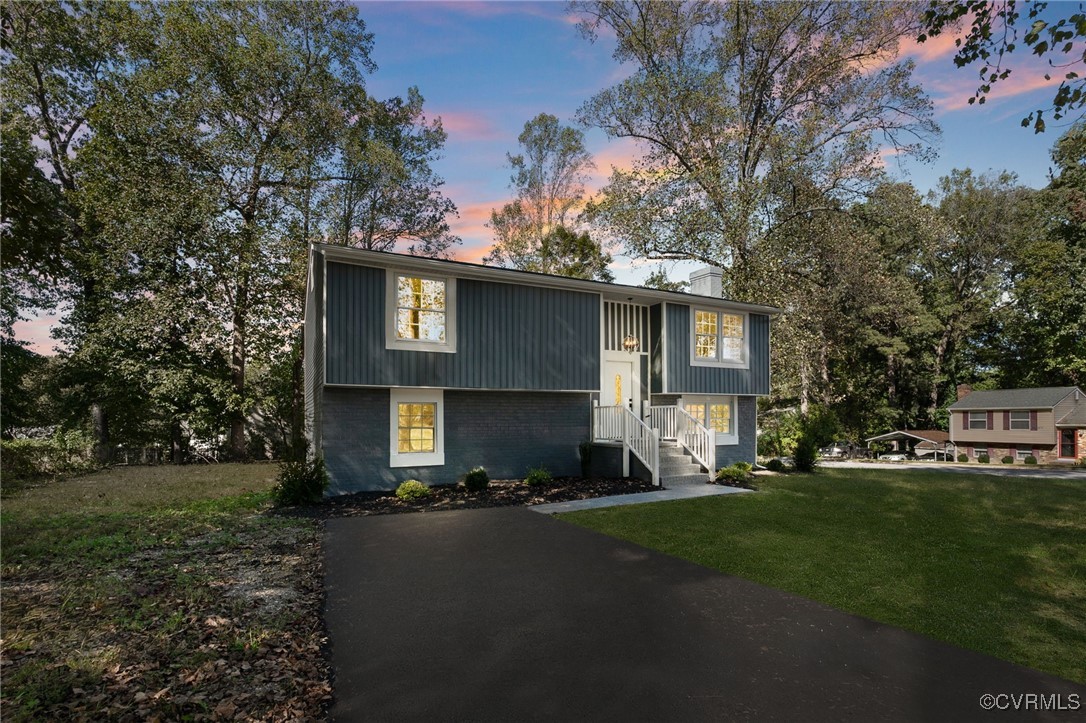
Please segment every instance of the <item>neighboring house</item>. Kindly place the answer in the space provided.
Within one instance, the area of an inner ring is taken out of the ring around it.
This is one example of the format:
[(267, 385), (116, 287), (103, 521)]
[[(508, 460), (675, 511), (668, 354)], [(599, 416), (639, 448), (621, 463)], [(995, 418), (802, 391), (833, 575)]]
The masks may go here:
[(893, 452), (912, 455), (921, 459), (930, 458), (936, 460), (943, 460), (953, 457), (953, 446), (948, 432), (940, 430), (897, 430), (884, 434), (869, 438), (866, 441), (869, 446), (873, 443), (888, 444)]
[(1086, 396), (1077, 386), (1024, 389), (974, 391), (959, 387), (959, 400), (949, 407), (951, 439), (959, 454), (966, 454), (972, 461), (984, 453), (994, 462), (1008, 455), (1020, 462), (1032, 454), (1040, 463), (1073, 462), (1086, 455)]
[(769, 332), (772, 307), (730, 302), (720, 298), (720, 270), (705, 269), (692, 275), (694, 294), (661, 291), (410, 256), (316, 244), (311, 247), (305, 317), (306, 425), (313, 452), (325, 460), (331, 482), (329, 494), (392, 489), (408, 478), (435, 484), (452, 483), (479, 464), (495, 479), (522, 478), (530, 467), (543, 466), (556, 476), (581, 474), (583, 460), (596, 475), (629, 473), (666, 484), (692, 474), (703, 480), (719, 466), (756, 459), (756, 397), (769, 393)]

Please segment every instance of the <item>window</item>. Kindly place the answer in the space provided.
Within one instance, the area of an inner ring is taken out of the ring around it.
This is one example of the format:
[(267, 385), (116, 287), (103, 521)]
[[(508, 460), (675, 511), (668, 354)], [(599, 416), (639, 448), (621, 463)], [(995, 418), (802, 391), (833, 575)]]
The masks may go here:
[(968, 413), (968, 428), (971, 430), (976, 429), (987, 430), (987, 412), (983, 411), (972, 411)]
[(973, 446), (973, 453), (974, 457), (979, 457), (982, 455), (988, 455), (988, 449), (986, 445), (984, 446)]
[(1030, 421), (1031, 416), (1029, 411), (1011, 411), (1009, 414), (1009, 429), (1014, 430), (1030, 430), (1031, 426)]
[(692, 321), (692, 365), (711, 365), (744, 366), (747, 362), (747, 350), (745, 330), (747, 319), (746, 314), (718, 311), (699, 310), (694, 309)]
[(1028, 447), (1020, 447), (1020, 446), (1016, 448), (1016, 458), (1019, 460), (1025, 460), (1026, 457), (1032, 456), (1032, 448)]
[(386, 348), (449, 352), (455, 352), (455, 315), (454, 311), (455, 279), (422, 276), (389, 271), (388, 275)]
[(735, 397), (683, 397), (682, 405), (686, 412), (710, 429), (717, 432), (717, 445), (738, 444), (738, 436), (734, 419)]
[(392, 389), (391, 393), (390, 416), (390, 467), (431, 466), (444, 464), (443, 423), (443, 392), (439, 390), (420, 390)]
[(1077, 455), (1077, 432), (1073, 429), (1060, 429), (1059, 458), (1066, 459), (1074, 459)]

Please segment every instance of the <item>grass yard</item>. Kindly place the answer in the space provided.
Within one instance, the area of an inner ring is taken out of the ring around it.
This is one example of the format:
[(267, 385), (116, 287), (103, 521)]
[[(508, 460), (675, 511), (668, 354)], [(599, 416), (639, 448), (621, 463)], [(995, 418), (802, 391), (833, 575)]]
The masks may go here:
[(840, 470), (758, 479), (759, 492), (562, 514), (563, 519), (737, 576), (802, 595), (847, 611), (1086, 684), (1086, 491), (1086, 483), (914, 471)]
[(173, 720), (198, 718), (272, 720), (321, 718), (330, 693), (328, 669), (322, 657), (321, 586), (319, 531), (316, 521), (266, 514), (277, 466), (224, 464), (206, 466), (117, 468), (82, 477), (4, 491), (0, 521), (2, 591), (0, 665), (3, 680), (0, 714), (3, 721), (131, 718)]

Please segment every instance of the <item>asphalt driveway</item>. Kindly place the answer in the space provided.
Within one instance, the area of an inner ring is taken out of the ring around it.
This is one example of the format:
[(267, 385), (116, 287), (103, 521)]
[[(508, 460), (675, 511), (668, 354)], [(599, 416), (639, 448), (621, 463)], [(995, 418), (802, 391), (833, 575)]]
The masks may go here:
[[(1086, 687), (831, 609), (823, 605), (601, 535), (519, 507), (328, 520), (326, 531), (326, 613), (335, 678), (335, 721), (425, 720), (568, 721), (867, 720), (1079, 719), (1086, 707)], [(985, 711), (980, 704), (984, 693), (1004, 697), (984, 700), (1006, 710)], [(1078, 710), (1039, 710), (1042, 699), (1047, 707), (1082, 707)], [(1054, 697), (1021, 699), (1022, 693)]]

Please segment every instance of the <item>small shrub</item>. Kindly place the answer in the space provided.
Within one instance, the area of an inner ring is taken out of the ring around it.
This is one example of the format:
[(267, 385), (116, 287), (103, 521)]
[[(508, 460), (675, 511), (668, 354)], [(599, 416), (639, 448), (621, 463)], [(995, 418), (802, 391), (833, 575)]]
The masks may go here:
[(398, 498), (405, 501), (412, 501), (425, 498), (431, 496), (431, 491), (429, 487), (423, 483), (417, 480), (407, 480), (398, 486), (395, 493)]
[(964, 453), (961, 453), (957, 455), (957, 461), (961, 463), (966, 463), (969, 459), (968, 455)]
[(586, 440), (580, 443), (578, 448), (582, 477), (586, 478), (590, 476), (591, 470), (591, 466), (592, 450), (593, 446), (591, 441)]
[(727, 467), (720, 468), (716, 473), (715, 478), (715, 482), (736, 486), (746, 486), (753, 481), (753, 476), (751, 473), (751, 466), (745, 462), (740, 462)]
[(1001, 462), (1004, 464), (1013, 464), (1014, 460), (1013, 456), (1007, 455), (1006, 455), (1001, 458)]
[(1028, 455), (1024, 460), (1024, 464), (1029, 465), (1035, 465), (1039, 462), (1036, 457), (1032, 455)]
[(531, 486), (536, 486), (548, 484), (552, 481), (552, 475), (543, 467), (529, 469), (525, 479), (525, 483)]
[(786, 471), (786, 466), (782, 460), (778, 458), (772, 458), (767, 462), (766, 466), (768, 470), (779, 473)]
[(808, 473), (813, 472), (817, 463), (817, 446), (812, 438), (806, 434), (802, 434), (797, 442), (793, 456), (794, 463), (796, 471)]
[(988, 454), (980, 454), (977, 458), (977, 462), (986, 464), (990, 462), (990, 458)]
[(273, 500), (277, 506), (290, 506), (320, 502), (328, 485), (328, 476), (322, 459), (309, 460), (304, 457), (284, 460), (280, 465), (276, 483), (272, 491)]
[(470, 491), (482, 491), (488, 488), (490, 480), (485, 468), (478, 466), (471, 470), (465, 475), (464, 482), (465, 488)]

